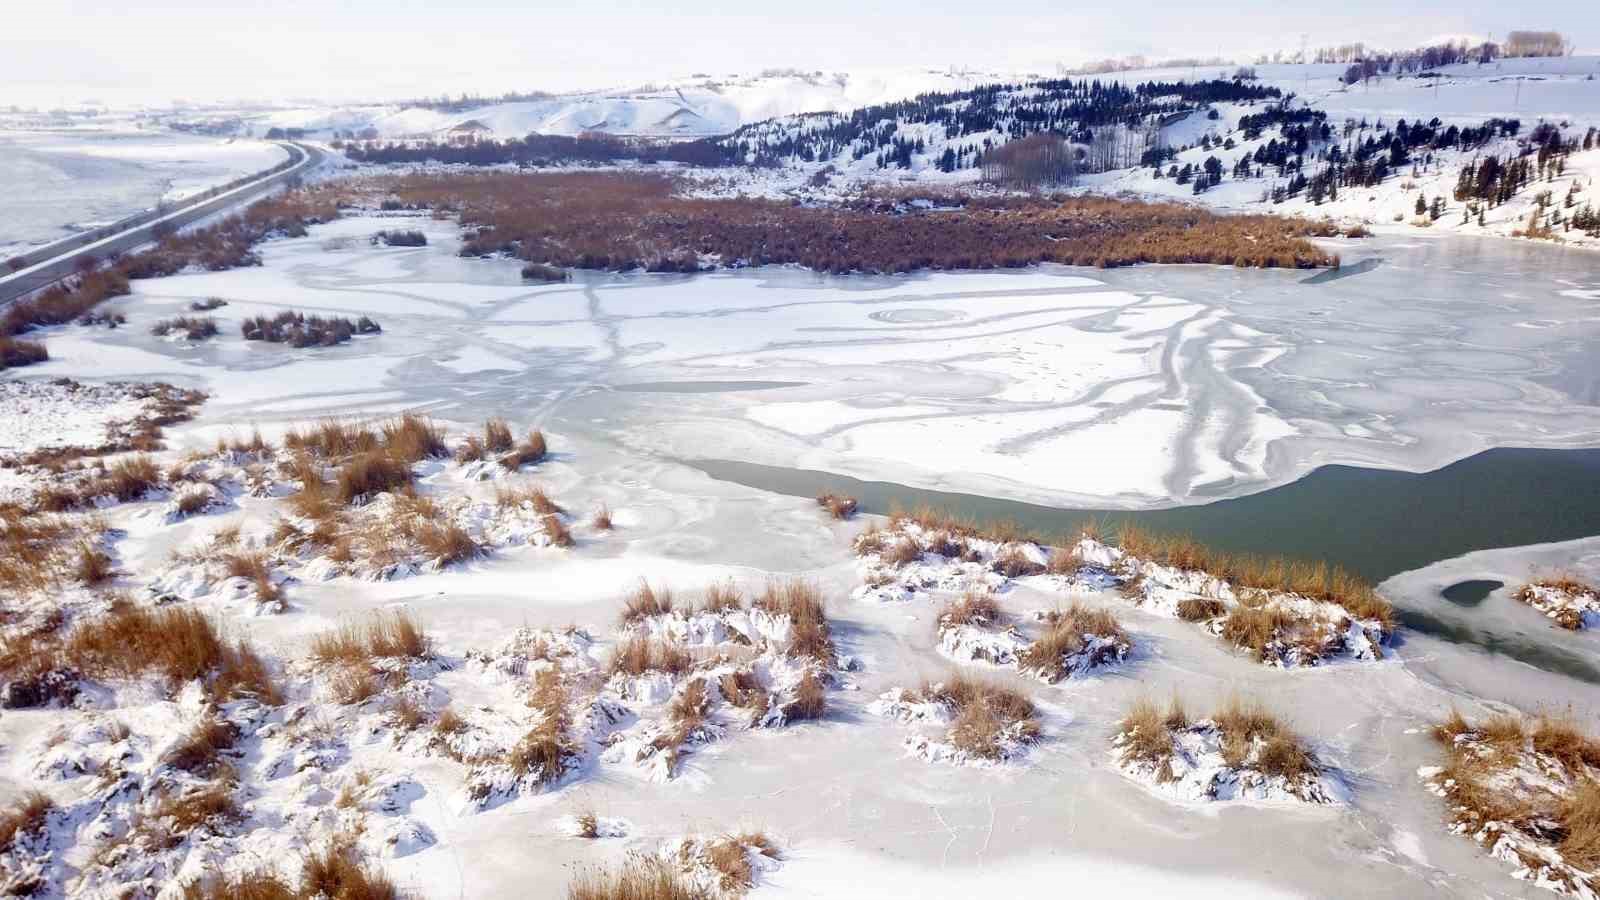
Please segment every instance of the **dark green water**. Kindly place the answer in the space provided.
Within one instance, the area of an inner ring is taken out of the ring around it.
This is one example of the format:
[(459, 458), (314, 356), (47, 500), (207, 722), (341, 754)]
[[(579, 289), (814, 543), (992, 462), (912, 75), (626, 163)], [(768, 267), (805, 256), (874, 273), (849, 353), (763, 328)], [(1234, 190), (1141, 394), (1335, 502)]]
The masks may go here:
[[(1570, 540), (1600, 534), (1600, 449), (1559, 450), (1493, 449), (1430, 472), (1413, 473), (1339, 465), (1322, 466), (1295, 482), (1250, 495), (1199, 505), (1140, 511), (1058, 508), (975, 495), (920, 489), (888, 482), (866, 481), (819, 471), (775, 467), (730, 460), (704, 459), (687, 463), (718, 479), (790, 495), (813, 496), (822, 491), (842, 492), (857, 497), (866, 513), (927, 504), (981, 521), (1014, 521), (1041, 535), (1074, 536), (1081, 523), (1095, 519), (1108, 532), (1124, 521), (1157, 531), (1187, 534), (1207, 545), (1230, 552), (1278, 555), (1337, 563), (1376, 583), (1393, 575), (1482, 549)], [(1600, 667), (1563, 649), (1495, 636), (1480, 629), (1467, 628), (1397, 604), (1403, 626), (1457, 643), (1471, 643), (1543, 668), (1600, 684)]]
[(1496, 580), (1475, 579), (1455, 583), (1443, 589), (1440, 594), (1447, 600), (1459, 606), (1470, 608), (1478, 606), (1494, 591), (1504, 586), (1504, 582)]

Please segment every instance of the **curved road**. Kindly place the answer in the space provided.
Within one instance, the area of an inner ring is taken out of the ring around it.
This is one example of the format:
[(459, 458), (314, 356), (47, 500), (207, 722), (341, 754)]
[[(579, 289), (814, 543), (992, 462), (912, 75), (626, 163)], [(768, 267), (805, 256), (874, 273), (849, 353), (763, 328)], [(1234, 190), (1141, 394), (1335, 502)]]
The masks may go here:
[(304, 144), (293, 143), (283, 145), (290, 153), (292, 164), (286, 169), (269, 174), (215, 196), (203, 193), (158, 216), (143, 212), (113, 226), (114, 234), (74, 248), (63, 248), (43, 261), (30, 259), (31, 265), (21, 271), (0, 277), (0, 306), (39, 290), (77, 272), (84, 259), (103, 259), (110, 254), (126, 252), (155, 240), (154, 231), (158, 225), (180, 228), (221, 211), (248, 204), (319, 164), (325, 155), (317, 148)]

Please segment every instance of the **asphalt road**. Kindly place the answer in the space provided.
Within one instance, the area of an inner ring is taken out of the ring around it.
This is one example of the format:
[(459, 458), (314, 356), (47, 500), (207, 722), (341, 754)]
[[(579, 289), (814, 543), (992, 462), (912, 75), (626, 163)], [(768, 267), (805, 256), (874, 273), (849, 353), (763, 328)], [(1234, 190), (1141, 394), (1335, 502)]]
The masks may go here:
[(203, 194), (177, 205), (158, 216), (143, 214), (124, 221), (125, 226), (110, 237), (102, 239), (89, 238), (82, 246), (64, 247), (47, 261), (35, 259), (29, 254), (30, 267), (0, 278), (0, 306), (52, 284), (77, 272), (85, 258), (103, 259), (110, 254), (126, 252), (154, 240), (153, 232), (159, 223), (179, 228), (216, 213), (247, 204), (317, 165), (324, 154), (314, 147), (298, 143), (285, 145), (293, 156), (300, 157), (295, 165), (235, 190), (210, 198)]

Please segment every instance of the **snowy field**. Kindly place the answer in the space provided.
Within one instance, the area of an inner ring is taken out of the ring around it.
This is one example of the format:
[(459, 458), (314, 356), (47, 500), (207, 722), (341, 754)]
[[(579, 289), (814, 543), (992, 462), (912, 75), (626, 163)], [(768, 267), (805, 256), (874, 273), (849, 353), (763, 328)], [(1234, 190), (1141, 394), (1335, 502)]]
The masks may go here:
[[(494, 415), (547, 430), (553, 453), (533, 478), (577, 515), (606, 503), (618, 527), (605, 535), (582, 530), (576, 549), (524, 546), (448, 569), (385, 581), (306, 579), (285, 584), (286, 612), (272, 616), (214, 594), (196, 602), (278, 659), (302, 658), (309, 636), (375, 609), (407, 607), (427, 625), (453, 668), (428, 675), (430, 698), (473, 711), (511, 702), (463, 653), (500, 645), (515, 628), (579, 626), (612, 641), (620, 597), (645, 577), (688, 596), (724, 577), (755, 593), (770, 575), (803, 574), (824, 589), (840, 653), (855, 663), (831, 692), (829, 718), (776, 731), (736, 729), (691, 751), (669, 781), (603, 756), (562, 786), (483, 808), (464, 799), (460, 765), (392, 737), (374, 713), (319, 702), (323, 730), (354, 729), (333, 760), (286, 776), (247, 775), (254, 820), (324, 828), (359, 768), (379, 770), (392, 801), (372, 802), (371, 833), (394, 877), (428, 897), (558, 895), (574, 869), (695, 834), (761, 827), (784, 849), (752, 897), (962, 897), (1063, 884), (1082, 891), (1198, 896), (1528, 896), (1531, 889), (1443, 824), (1440, 806), (1415, 775), (1438, 758), (1427, 729), (1454, 704), (1476, 717), (1500, 702), (1596, 713), (1593, 687), (1413, 634), (1383, 659), (1280, 671), (1230, 652), (1196, 626), (1132, 606), (1112, 592), (1021, 578), (1001, 598), (1019, 620), (1078, 598), (1116, 611), (1134, 642), (1128, 660), (1089, 677), (1032, 689), (1044, 736), (1019, 762), (983, 768), (908, 758), (903, 727), (867, 709), (884, 691), (945, 673), (929, 599), (882, 603), (850, 599), (861, 578), (848, 546), (860, 523), (829, 523), (812, 504), (709, 479), (675, 459), (726, 456), (1018, 498), (1143, 506), (1231, 495), (1286, 481), (1325, 461), (1426, 469), (1494, 445), (1579, 446), (1600, 440), (1600, 362), (1593, 354), (1600, 280), (1587, 255), (1561, 248), (1433, 237), (1339, 244), (1353, 275), (1307, 282), (1308, 273), (1188, 267), (933, 274), (900, 278), (828, 278), (786, 268), (706, 276), (586, 275), (567, 285), (527, 286), (513, 261), (460, 260), (454, 224), (407, 218), (431, 243), (418, 249), (371, 247), (368, 236), (397, 218), (354, 217), (260, 246), (263, 267), (136, 282), (134, 295), (107, 304), (129, 320), (116, 331), (67, 326), (48, 336), (52, 359), (17, 377), (162, 380), (211, 393), (195, 421), (171, 430), (172, 457), (260, 427), (269, 438), (312, 418), (425, 411), (460, 432)], [(1108, 757), (1108, 741), (1129, 701), (1179, 690), (1198, 709), (1240, 692), (1265, 697), (1327, 761), (1349, 802), (1306, 808), (1233, 803), (1220, 810), (1177, 803), (1124, 776)], [(232, 524), (250, 534), (270, 526), (276, 499), (240, 496), (217, 510), (170, 524), (160, 499), (110, 507), (118, 565), (140, 589), (174, 552)], [(298, 350), (241, 341), (238, 320), (283, 309), (377, 318), (384, 332), (340, 347)], [(58, 711), (9, 709), (0, 720), (0, 768), (0, 796), (37, 779), (33, 763), (77, 748), (52, 736)], [(195, 345), (150, 336), (149, 325), (207, 297), (221, 297), (219, 337)], [(146, 697), (120, 711), (136, 729), (176, 728), (191, 709)], [(229, 856), (278, 859), (299, 839), (264, 826)], [(588, 843), (568, 836), (562, 821), (592, 808), (624, 833)], [(428, 476), (428, 490), (462, 490), (453, 469)], [(1402, 591), (1427, 591), (1447, 575), (1430, 574)], [(84, 779), (49, 783), (65, 799)]]
[(83, 126), (53, 130), (28, 130), (0, 126), (0, 259), (96, 226), (112, 222), (165, 201), (173, 201), (281, 163), (287, 156), (278, 145), (258, 140), (197, 137), (163, 130), (141, 130), (124, 121), (100, 126)]

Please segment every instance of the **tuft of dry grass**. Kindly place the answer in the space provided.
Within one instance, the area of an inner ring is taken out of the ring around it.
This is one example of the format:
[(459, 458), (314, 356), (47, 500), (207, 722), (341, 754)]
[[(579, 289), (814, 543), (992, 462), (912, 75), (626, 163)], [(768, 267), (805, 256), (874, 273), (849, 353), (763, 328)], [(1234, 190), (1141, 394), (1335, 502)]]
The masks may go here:
[(774, 616), (786, 616), (791, 620), (790, 641), (786, 651), (790, 657), (814, 659), (826, 669), (834, 668), (836, 654), (820, 589), (812, 582), (797, 577), (783, 582), (769, 581), (762, 594), (752, 602), (752, 607)]
[(378, 612), (364, 622), (349, 621), (312, 639), (310, 656), (318, 662), (369, 666), (374, 658), (427, 659), (431, 654), (431, 639), (409, 610), (397, 610), (386, 612)]
[(362, 864), (352, 846), (337, 842), (321, 850), (310, 853), (305, 858), (297, 897), (304, 898), (326, 897), (330, 900), (399, 900), (403, 895), (393, 881), (377, 868)]
[(1292, 780), (1317, 773), (1318, 769), (1299, 737), (1281, 720), (1258, 702), (1233, 697), (1211, 716), (1223, 735), (1222, 757), (1229, 766), (1239, 768), (1249, 764), (1266, 775), (1280, 775)]
[[(744, 893), (755, 886), (755, 872), (749, 856), (751, 850), (775, 860), (779, 855), (775, 844), (764, 832), (744, 832), (736, 834), (727, 834), (702, 843), (701, 850), (706, 864), (718, 874), (719, 888), (725, 892)], [(680, 849), (680, 860), (685, 863), (690, 862), (686, 857), (690, 845), (686, 843)]]
[(545, 515), (542, 520), (542, 526), (543, 530), (553, 546), (568, 548), (575, 546), (576, 542), (570, 531), (557, 515)]
[(407, 413), (382, 425), (382, 438), (385, 451), (391, 456), (408, 463), (415, 463), (424, 459), (447, 457), (449, 453), (442, 431), (431, 420), (415, 414)]
[(625, 627), (633, 625), (656, 616), (669, 615), (673, 609), (673, 598), (670, 589), (664, 586), (658, 589), (652, 587), (642, 578), (639, 585), (624, 601), (624, 605), (619, 617), (620, 624)]
[(675, 869), (659, 857), (634, 855), (619, 866), (610, 870), (596, 869), (582, 871), (569, 883), (566, 894), (567, 900), (705, 900), (705, 893), (692, 885)]
[(538, 783), (548, 785), (559, 779), (565, 770), (565, 762), (572, 752), (572, 746), (567, 735), (570, 719), (567, 709), (570, 697), (557, 669), (542, 669), (536, 675), (528, 704), (541, 712), (540, 721), (506, 754), (506, 763), (519, 778), (536, 772)]
[(878, 551), (881, 560), (885, 563), (896, 568), (919, 561), (923, 552), (916, 541), (908, 537), (903, 537), (889, 541), (880, 541)]
[(412, 485), (414, 477), (409, 461), (384, 451), (368, 451), (354, 455), (335, 472), (334, 493), (339, 502), (348, 505), (382, 492), (394, 492)]
[(1303, 620), (1297, 618), (1287, 610), (1276, 606), (1251, 607), (1244, 604), (1238, 604), (1228, 611), (1222, 625), (1221, 636), (1236, 646), (1253, 651), (1258, 660), (1265, 660), (1269, 654), (1269, 645), (1284, 638), (1303, 624)]
[(427, 712), (417, 701), (408, 696), (403, 695), (394, 698), (387, 703), (385, 711), (390, 717), (394, 726), (402, 730), (409, 731), (416, 729), (426, 722)]
[(1208, 621), (1224, 614), (1226, 608), (1221, 601), (1211, 598), (1189, 598), (1178, 601), (1177, 608), (1179, 618), (1185, 621), (1196, 622)]
[(168, 834), (175, 836), (185, 835), (203, 826), (213, 827), (226, 823), (240, 820), (243, 815), (234, 798), (230, 784), (225, 780), (208, 783), (175, 795), (162, 796), (150, 817)]
[(611, 510), (605, 503), (600, 503), (597, 507), (591, 519), (591, 526), (599, 531), (611, 531), (614, 527)]
[(689, 653), (676, 645), (666, 641), (635, 635), (614, 650), (609, 663), (608, 674), (638, 675), (648, 671), (660, 671), (675, 675), (689, 671), (694, 663)]
[(1180, 700), (1175, 695), (1165, 711), (1147, 697), (1140, 697), (1135, 700), (1120, 723), (1119, 729), (1122, 739), (1120, 758), (1123, 764), (1139, 761), (1157, 765), (1166, 777), (1170, 777), (1170, 770), (1167, 766), (1173, 754), (1173, 732), (1188, 728), (1189, 720)]
[(823, 493), (816, 498), (817, 504), (836, 520), (847, 520), (855, 514), (858, 508), (858, 503), (856, 498), (841, 494)]
[[(1590, 870), (1600, 865), (1600, 788), (1593, 775), (1600, 762), (1600, 740), (1587, 736), (1570, 717), (1542, 715), (1530, 723), (1513, 714), (1497, 714), (1474, 725), (1453, 708), (1444, 721), (1434, 727), (1434, 737), (1444, 745), (1447, 761), (1436, 783), (1444, 790), (1454, 823), (1470, 834), (1479, 835), (1488, 847), (1508, 828), (1517, 828), (1525, 839), (1558, 851), (1568, 865)], [(1532, 764), (1556, 784), (1567, 784), (1565, 791), (1530, 782), (1518, 773)], [(1546, 860), (1534, 857), (1523, 862), (1557, 880), (1571, 877), (1569, 870), (1552, 868)]]
[(442, 735), (448, 735), (459, 734), (467, 729), (467, 722), (451, 707), (447, 706), (439, 712), (434, 724), (434, 731)]
[(49, 813), (55, 808), (55, 803), (46, 795), (34, 789), (22, 794), (10, 807), (0, 814), (0, 852), (10, 851), (19, 835), (32, 834), (43, 829)]
[(941, 610), (938, 620), (941, 628), (965, 625), (992, 626), (999, 621), (1001, 613), (998, 601), (992, 590), (976, 588), (970, 588), (964, 594), (961, 599), (947, 602)]
[(465, 438), (456, 451), (455, 458), (458, 463), (466, 463), (479, 461), (485, 458), (487, 451), (482, 440), (474, 434)]
[(250, 553), (239, 552), (226, 554), (221, 558), (226, 574), (230, 577), (239, 577), (248, 580), (254, 588), (259, 602), (268, 603), (280, 600), (281, 588), (272, 581), (269, 562), (266, 554), (258, 552)]
[(110, 557), (94, 545), (85, 540), (77, 543), (76, 562), (73, 574), (75, 580), (85, 585), (91, 586), (98, 585), (110, 579), (114, 574), (114, 568)]
[(357, 454), (377, 451), (381, 445), (381, 440), (377, 432), (363, 424), (328, 419), (320, 422), (309, 431), (291, 430), (285, 434), (284, 445), (289, 450), (300, 451), (328, 460), (342, 459)]
[[(790, 721), (817, 720), (823, 718), (827, 709), (826, 689), (822, 679), (813, 671), (805, 671), (796, 687), (794, 698), (783, 709), (785, 717)], [(762, 714), (765, 709), (763, 700)]]
[(575, 819), (577, 827), (577, 836), (586, 839), (597, 839), (599, 835), (599, 820), (597, 814), (591, 809), (585, 809), (576, 814)]
[(265, 869), (199, 879), (183, 884), (180, 895), (183, 900), (401, 900), (408, 895), (400, 890), (388, 876), (376, 868), (361, 862), (353, 845), (348, 839), (339, 839), (320, 850), (309, 852), (303, 857), (300, 880), (296, 885)]
[(1032, 702), (1025, 694), (1004, 685), (958, 672), (937, 683), (926, 682), (918, 692), (924, 700), (946, 704), (956, 714), (947, 734), (950, 742), (964, 752), (986, 759), (1001, 759), (1006, 751), (1001, 740), (1008, 735), (1026, 743), (1038, 737), (1039, 727)]
[(496, 487), (496, 506), (503, 509), (529, 507), (542, 516), (565, 514), (565, 509), (550, 498), (542, 488), (537, 486), (531, 486), (521, 489), (506, 489), (502, 487)]
[(1041, 574), (1046, 571), (1046, 567), (1030, 558), (1018, 544), (1010, 544), (997, 554), (991, 566), (995, 572), (1014, 578)]
[(177, 769), (205, 777), (215, 774), (225, 765), (221, 755), (235, 747), (240, 735), (236, 726), (211, 714), (203, 718), (172, 747), (163, 758), (163, 762)]
[(1560, 819), (1565, 834), (1559, 846), (1560, 851), (1567, 860), (1580, 868), (1592, 871), (1600, 867), (1600, 782), (1591, 777), (1583, 777), (1577, 787), (1563, 803), (1560, 812)]
[(230, 874), (221, 874), (184, 883), (181, 888), (181, 900), (298, 900), (298, 895), (292, 886), (269, 871), (256, 870)]
[(420, 550), (434, 561), (436, 565), (443, 566), (465, 561), (482, 555), (484, 551), (482, 545), (460, 526), (452, 522), (419, 521), (412, 529), (412, 537)]
[(486, 451), (493, 453), (504, 453), (512, 449), (514, 442), (514, 438), (511, 428), (503, 418), (491, 418), (485, 422), (482, 442)]
[(1066, 609), (1054, 611), (1047, 618), (1047, 628), (1039, 638), (1025, 648), (1019, 657), (1020, 667), (1025, 670), (1036, 670), (1053, 682), (1067, 676), (1066, 658), (1083, 651), (1088, 644), (1087, 637), (1094, 636), (1125, 642), (1126, 636), (1117, 619), (1108, 611), (1074, 603)]
[(520, 443), (499, 458), (500, 465), (509, 471), (516, 471), (525, 465), (542, 461), (547, 454), (547, 443), (542, 431), (535, 429)]
[(204, 615), (192, 608), (174, 607), (151, 610), (126, 604), (116, 607), (111, 614), (84, 622), (63, 638), (53, 635), (22, 645), (9, 645), (0, 660), (0, 669), (8, 674), (39, 673), (66, 666), (92, 678), (134, 678), (152, 673), (172, 681), (207, 680), (209, 693), (218, 701), (250, 696), (271, 706), (281, 702), (280, 694), (267, 669), (255, 652), (243, 641), (230, 645)]
[(702, 602), (699, 607), (700, 611), (715, 614), (739, 611), (743, 606), (743, 596), (730, 578), (724, 582), (711, 584), (704, 590)]
[[(1600, 595), (1596, 588), (1565, 573), (1558, 573), (1540, 578), (1523, 585), (1513, 595), (1514, 599), (1532, 605), (1537, 601), (1536, 590), (1540, 589), (1561, 593), (1569, 596), (1580, 597), (1584, 595)], [(1559, 626), (1568, 630), (1581, 630), (1583, 626), (1583, 615), (1580, 609), (1569, 607), (1556, 609), (1551, 619)]]
[(718, 685), (725, 702), (750, 712), (751, 723), (758, 722), (766, 713), (770, 705), (770, 696), (756, 675), (748, 669), (740, 669), (720, 675)]

